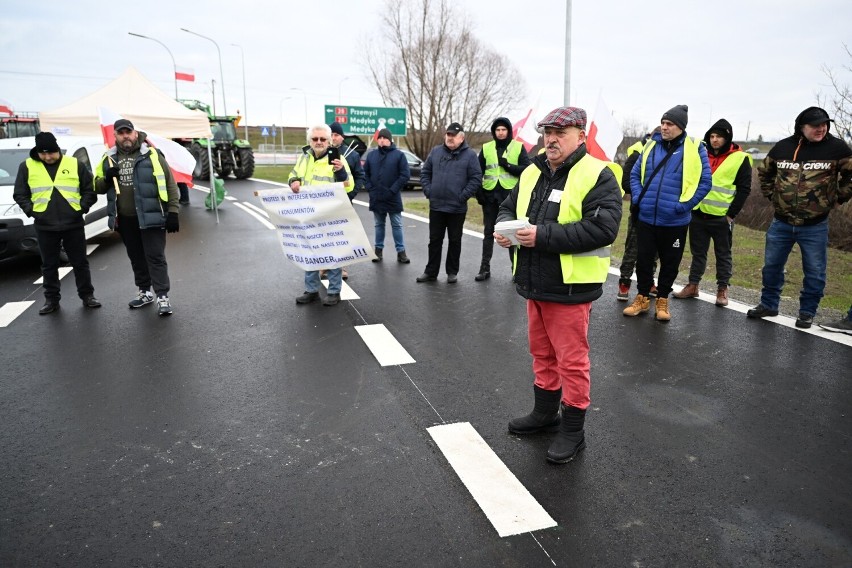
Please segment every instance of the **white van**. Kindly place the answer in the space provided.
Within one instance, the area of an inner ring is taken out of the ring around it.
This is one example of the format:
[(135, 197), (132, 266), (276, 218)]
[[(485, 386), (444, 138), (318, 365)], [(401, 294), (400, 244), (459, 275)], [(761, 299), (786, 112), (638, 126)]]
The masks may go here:
[[(38, 253), (38, 246), (32, 218), (27, 217), (13, 199), (13, 190), (19, 167), (29, 156), (30, 150), (36, 145), (34, 137), (0, 139), (0, 260), (24, 253)], [(57, 141), (64, 155), (70, 155), (76, 158), (91, 171), (104, 154), (106, 148), (101, 137), (57, 136)], [(106, 209), (106, 195), (99, 195), (97, 201), (84, 217), (86, 238), (91, 238), (109, 230)]]

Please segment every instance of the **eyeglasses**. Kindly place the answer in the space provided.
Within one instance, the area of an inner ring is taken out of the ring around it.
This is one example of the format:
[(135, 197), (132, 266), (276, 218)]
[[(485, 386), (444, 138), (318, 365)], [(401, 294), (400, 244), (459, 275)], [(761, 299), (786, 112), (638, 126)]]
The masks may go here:
[(329, 139), (326, 138), (324, 137), (313, 137), (310, 139), (314, 142), (320, 141), (325, 142)]

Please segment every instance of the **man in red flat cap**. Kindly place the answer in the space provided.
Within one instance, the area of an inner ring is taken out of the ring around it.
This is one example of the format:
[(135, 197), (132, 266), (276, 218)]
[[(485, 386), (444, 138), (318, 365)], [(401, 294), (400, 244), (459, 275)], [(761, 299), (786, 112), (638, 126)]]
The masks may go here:
[[(622, 214), (619, 166), (588, 155), (585, 144), (586, 111), (575, 107), (560, 107), (550, 112), (537, 126), (543, 130), (545, 153), (536, 156), (520, 176), (519, 183), (500, 207), (498, 222), (525, 219), (530, 226), (515, 233), (519, 245), (515, 251), (514, 276), (517, 292), (527, 300), (529, 345), (533, 361), (535, 406), (531, 414), (510, 421), (508, 427), (511, 433), (522, 435), (544, 432), (558, 432), (547, 453), (547, 459), (554, 463), (567, 463), (585, 448), (584, 427), (585, 414), (590, 402), (590, 372), (588, 330), (591, 303), (602, 295), (610, 263), (610, 247), (617, 235)], [(511, 240), (495, 232), (495, 240), (501, 247), (510, 247)]]

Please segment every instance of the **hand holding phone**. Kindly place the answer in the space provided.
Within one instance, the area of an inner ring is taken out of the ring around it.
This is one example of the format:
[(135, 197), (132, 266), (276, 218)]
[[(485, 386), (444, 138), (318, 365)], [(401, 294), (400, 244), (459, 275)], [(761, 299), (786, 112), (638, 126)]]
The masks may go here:
[(340, 156), (339, 149), (335, 147), (330, 147), (327, 152), (328, 158), (328, 162), (331, 163), (335, 160), (339, 160)]

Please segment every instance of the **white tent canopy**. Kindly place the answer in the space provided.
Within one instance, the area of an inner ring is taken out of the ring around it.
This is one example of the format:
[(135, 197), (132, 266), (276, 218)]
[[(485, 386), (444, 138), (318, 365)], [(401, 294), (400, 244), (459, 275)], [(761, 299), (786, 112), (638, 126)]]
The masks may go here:
[(98, 107), (105, 107), (132, 121), (136, 129), (153, 133), (166, 138), (208, 138), (212, 136), (207, 115), (203, 111), (190, 110), (155, 86), (133, 67), (129, 67), (122, 75), (95, 92), (64, 107), (39, 114), (41, 129), (55, 134), (101, 136)]

